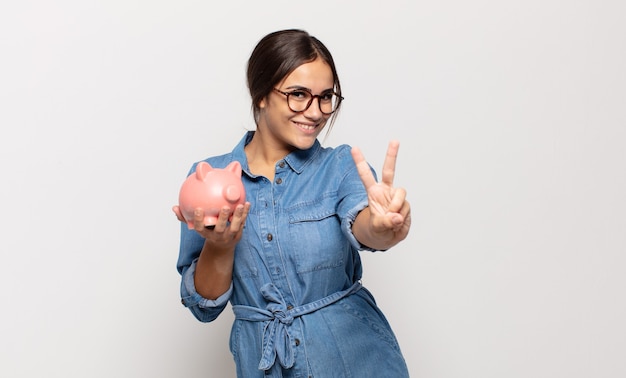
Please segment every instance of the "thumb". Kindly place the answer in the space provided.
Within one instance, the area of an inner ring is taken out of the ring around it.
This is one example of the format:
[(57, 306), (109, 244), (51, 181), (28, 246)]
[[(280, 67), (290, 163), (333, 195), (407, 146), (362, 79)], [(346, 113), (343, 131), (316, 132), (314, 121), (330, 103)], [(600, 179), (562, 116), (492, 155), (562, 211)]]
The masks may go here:
[(404, 217), (401, 214), (397, 213), (388, 213), (388, 217), (390, 220), (391, 224), (391, 228), (395, 229), (403, 225), (404, 221)]
[(174, 206), (173, 205), (172, 210), (175, 214), (178, 220), (182, 222), (186, 222), (186, 221), (183, 216), (179, 206)]

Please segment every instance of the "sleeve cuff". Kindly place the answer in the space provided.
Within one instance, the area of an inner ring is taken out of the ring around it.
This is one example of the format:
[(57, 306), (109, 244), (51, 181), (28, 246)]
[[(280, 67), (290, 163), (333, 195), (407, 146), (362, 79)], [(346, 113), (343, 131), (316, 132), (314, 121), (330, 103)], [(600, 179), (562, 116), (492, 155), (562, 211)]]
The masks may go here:
[(233, 288), (232, 281), (228, 290), (216, 299), (212, 300), (205, 298), (198, 294), (195, 288), (194, 278), (197, 260), (194, 260), (187, 270), (183, 274), (181, 286), (181, 303), (186, 307), (197, 306), (201, 308), (216, 308), (225, 306), (231, 296)]
[(348, 212), (346, 218), (342, 222), (342, 227), (346, 236), (353, 247), (359, 250), (361, 250), (375, 252), (378, 250), (363, 245), (358, 241), (354, 235), (352, 230), (352, 226), (354, 222), (360, 211), (361, 211), (368, 206), (368, 202), (369, 201), (365, 200), (360, 202), (355, 206)]

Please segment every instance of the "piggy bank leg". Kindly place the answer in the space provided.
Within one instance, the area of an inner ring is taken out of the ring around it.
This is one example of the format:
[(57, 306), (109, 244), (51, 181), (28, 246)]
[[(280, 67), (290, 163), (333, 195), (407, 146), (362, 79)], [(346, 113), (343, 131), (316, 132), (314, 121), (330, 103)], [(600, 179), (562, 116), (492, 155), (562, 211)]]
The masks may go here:
[(205, 228), (212, 229), (214, 228), (217, 222), (218, 218), (215, 216), (205, 216), (204, 221)]

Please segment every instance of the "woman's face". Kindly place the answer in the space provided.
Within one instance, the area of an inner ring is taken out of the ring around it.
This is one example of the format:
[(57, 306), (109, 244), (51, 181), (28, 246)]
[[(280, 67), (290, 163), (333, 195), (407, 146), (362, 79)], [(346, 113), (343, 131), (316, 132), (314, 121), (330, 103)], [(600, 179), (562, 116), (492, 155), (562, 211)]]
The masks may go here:
[[(261, 132), (266, 134), (265, 141), (273, 144), (272, 148), (290, 151), (297, 149), (307, 149), (311, 147), (331, 116), (323, 114), (320, 110), (318, 98), (314, 98), (312, 104), (303, 112), (294, 112), (288, 107), (287, 96), (276, 91), (272, 91), (269, 96), (260, 102), (260, 114), (257, 126)], [(333, 90), (333, 76), (330, 66), (319, 58), (311, 62), (302, 64), (275, 86), (278, 91), (289, 92), (300, 89), (307, 90), (315, 96)]]

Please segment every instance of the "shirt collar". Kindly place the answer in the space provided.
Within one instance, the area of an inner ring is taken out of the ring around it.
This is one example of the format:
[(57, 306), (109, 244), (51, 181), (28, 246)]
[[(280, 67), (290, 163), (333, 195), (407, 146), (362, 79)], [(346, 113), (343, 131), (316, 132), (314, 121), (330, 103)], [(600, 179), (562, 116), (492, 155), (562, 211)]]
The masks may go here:
[[(289, 165), (292, 170), (299, 174), (300, 174), (319, 151), (321, 149), (321, 145), (318, 140), (315, 140), (313, 146), (305, 150), (296, 150), (287, 155), (283, 160)], [(243, 171), (248, 175), (252, 177), (256, 176), (250, 172), (244, 149), (245, 146), (251, 141), (255, 131), (248, 131), (234, 148), (232, 152), (233, 159), (238, 161), (241, 163)]]

